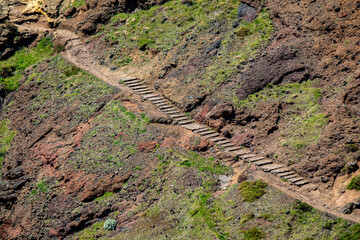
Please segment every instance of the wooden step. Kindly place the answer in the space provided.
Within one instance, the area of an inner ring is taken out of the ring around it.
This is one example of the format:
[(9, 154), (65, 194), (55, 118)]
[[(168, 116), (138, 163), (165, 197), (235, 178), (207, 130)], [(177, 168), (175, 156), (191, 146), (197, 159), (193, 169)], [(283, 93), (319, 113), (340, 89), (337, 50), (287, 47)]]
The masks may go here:
[(233, 152), (239, 156), (246, 155), (246, 154), (250, 154), (252, 152), (248, 149), (243, 149), (239, 150)]
[(302, 177), (296, 177), (298, 178), (293, 178), (287, 180), (292, 183), (293, 183), (304, 180), (304, 178)]
[(181, 113), (180, 112), (178, 109), (175, 109), (167, 111), (162, 111), (169, 115), (177, 113)]
[(194, 120), (185, 120), (187, 121), (182, 121), (178, 123), (181, 125), (185, 125), (189, 124), (194, 123)]
[(254, 163), (255, 165), (260, 166), (271, 164), (273, 163), (273, 161), (266, 159), (268, 160), (262, 160)]
[(164, 99), (158, 95), (160, 94), (147, 94), (149, 95), (145, 95), (144, 98), (146, 98), (148, 100), (155, 100), (156, 99), (157, 100)]
[(134, 90), (145, 89), (150, 89), (148, 87), (144, 85), (139, 85), (141, 86), (130, 87)]
[(164, 99), (160, 99), (162, 100), (152, 100), (153, 104), (163, 103), (167, 103), (168, 101)]
[(185, 117), (174, 118), (176, 119), (174, 120), (180, 121), (187, 120), (191, 120), (189, 118), (185, 116)]
[(215, 131), (207, 127), (203, 126), (204, 127), (194, 130), (195, 133), (202, 134), (200, 133), (205, 132), (210, 131), (215, 132)]
[(207, 139), (218, 137), (221, 136), (219, 134), (215, 132), (215, 133), (210, 134), (203, 136)]
[(165, 105), (158, 107), (162, 110), (168, 109), (172, 109), (175, 107), (172, 105)]
[(170, 105), (170, 103), (166, 101), (159, 103), (153, 103), (158, 107), (165, 106), (166, 105)]
[(121, 79), (119, 80), (119, 84), (128, 83), (129, 82), (136, 81), (140, 81), (136, 78), (130, 78), (128, 79)]
[(171, 106), (168, 108), (161, 109), (163, 112), (168, 113), (172, 113), (170, 112), (175, 111), (179, 112), (180, 111), (173, 106)]
[(295, 178), (299, 176), (296, 174), (291, 174), (293, 175), (288, 175), (281, 178), (288, 179)]
[(282, 167), (282, 165), (275, 164), (271, 164), (269, 165), (262, 166), (260, 167), (263, 171), (267, 172), (271, 172), (270, 171), (278, 169)]
[(260, 157), (256, 156), (258, 157), (254, 157), (247, 159), (247, 161), (252, 162), (252, 163), (258, 161), (263, 160), (266, 158), (264, 157)]
[(172, 115), (169, 116), (176, 119), (177, 118), (183, 117), (186, 117), (186, 115), (184, 114), (174, 114)]
[(216, 142), (220, 141), (224, 139), (223, 137), (215, 137), (213, 138), (208, 138), (208, 140), (209, 140), (216, 143)]
[(243, 148), (236, 146), (232, 147), (229, 147), (225, 149), (228, 151), (232, 151), (230, 152), (240, 150)]
[(283, 167), (272, 171), (271, 172), (275, 174), (279, 174), (287, 172), (291, 172), (289, 171), (291, 170)]
[(295, 182), (294, 184), (298, 186), (302, 186), (307, 184), (311, 182), (307, 180), (303, 180), (301, 181)]
[(211, 130), (208, 130), (198, 133), (199, 134), (202, 136), (204, 136), (216, 133), (215, 131)]
[(283, 178), (287, 176), (294, 175), (295, 173), (291, 171), (287, 172), (277, 174), (278, 177)]
[(257, 156), (253, 154), (244, 154), (246, 155), (242, 155), (241, 158), (243, 158), (245, 160), (249, 158), (253, 158)]
[(221, 141), (217, 143), (218, 146), (222, 148), (234, 147), (234, 144), (230, 143), (223, 144), (219, 143), (224, 141)]
[(223, 144), (227, 144), (231, 143), (232, 144), (229, 140), (226, 139), (226, 140), (218, 142), (218, 145)]
[(143, 95), (150, 94), (154, 92), (150, 90), (145, 90), (147, 91), (138, 92), (138, 94)]
[(125, 85), (128, 85), (126, 86), (133, 88), (131, 87), (143, 86), (143, 83), (139, 81), (135, 82), (133, 82)]

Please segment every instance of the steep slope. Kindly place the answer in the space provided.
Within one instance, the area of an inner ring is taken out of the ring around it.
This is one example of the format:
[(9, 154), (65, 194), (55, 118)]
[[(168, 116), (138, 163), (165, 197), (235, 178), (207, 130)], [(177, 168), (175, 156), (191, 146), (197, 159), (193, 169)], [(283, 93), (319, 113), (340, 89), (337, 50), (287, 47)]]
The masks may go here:
[[(285, 192), (294, 193), (289, 185), (261, 173), (258, 169), (222, 153), (217, 146), (194, 133), (176, 125), (175, 121), (123, 85), (120, 80), (128, 75), (138, 77), (191, 117), (213, 128), (235, 145), (247, 147), (279, 164), (287, 165), (291, 170), (311, 180), (311, 184), (291, 196), (301, 196), (316, 206), (323, 200), (321, 208), (351, 213), (350, 219), (358, 218), (359, 196), (357, 178), (347, 187), (352, 178), (358, 175), (359, 140), (358, 135), (359, 115), (357, 63), (358, 4), (351, 1), (340, 2), (246, 1), (248, 5), (235, 1), (182, 1), (55, 1), (50, 3), (34, 1), (2, 3), (1, 14), (4, 55), (0, 63), (3, 105), (0, 125), (2, 172), (0, 190), (1, 207), (0, 218), (0, 236), (4, 239), (149, 239), (177, 238), (202, 239), (358, 239), (359, 226), (320, 212), (305, 204), (294, 200), (277, 189), (255, 179), (263, 178)], [(104, 222), (111, 225), (109, 219), (115, 219), (116, 226), (113, 231), (103, 228)], [(17, 51), (21, 46), (35, 40), (31, 47)], [(70, 64), (65, 59), (79, 65), (83, 70)], [(17, 29), (9, 21), (20, 25)], [(59, 29), (53, 34), (50, 28)]]

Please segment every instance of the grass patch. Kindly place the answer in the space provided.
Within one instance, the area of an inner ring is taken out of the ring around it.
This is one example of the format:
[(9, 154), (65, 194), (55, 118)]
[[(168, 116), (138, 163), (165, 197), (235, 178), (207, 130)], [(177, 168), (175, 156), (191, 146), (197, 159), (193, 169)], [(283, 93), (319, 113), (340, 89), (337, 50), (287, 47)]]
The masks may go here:
[(194, 167), (200, 171), (203, 172), (207, 172), (224, 175), (225, 174), (230, 172), (230, 168), (225, 166), (222, 164), (215, 164), (213, 158), (204, 158), (200, 155), (192, 151), (189, 151), (188, 154), (181, 154), (181, 159), (183, 160), (179, 163), (183, 166), (190, 167)]
[(94, 240), (107, 234), (107, 230), (104, 229), (104, 223), (102, 222), (96, 222), (98, 223), (94, 223), (92, 226), (85, 229), (74, 235), (80, 240), (90, 240), (94, 239)]
[(287, 140), (287, 143), (292, 147), (296, 149), (302, 149), (312, 144), (316, 143), (321, 136), (322, 131), (322, 127), (323, 127), (328, 123), (328, 119), (326, 118), (324, 114), (317, 114), (301, 121), (302, 120), (298, 119), (289, 131), (290, 135), (290, 139)]
[(260, 180), (256, 180), (258, 181), (246, 181), (242, 183), (241, 184), (239, 188), (241, 197), (242, 197), (242, 200), (248, 202), (254, 202), (266, 193), (265, 188), (267, 187), (267, 183), (264, 182)]
[(44, 59), (48, 58), (53, 54), (52, 50), (53, 46), (52, 43), (51, 38), (43, 38), (38, 44), (35, 48), (25, 48), (16, 52), (13, 56), (6, 60), (0, 62), (0, 84), (4, 85), (7, 91), (11, 91), (16, 90), (19, 86), (19, 81), (23, 75), (23, 71), (30, 66)]
[(244, 235), (244, 240), (257, 240), (264, 239), (266, 235), (265, 232), (264, 232), (256, 227), (253, 227), (248, 230), (243, 230), (242, 232)]
[(348, 185), (347, 184), (347, 189), (349, 190), (353, 190), (360, 191), (360, 175), (353, 177)]
[(7, 119), (5, 119), (0, 122), (0, 168), (1, 170), (2, 162), (3, 160), (7, 151), (11, 146), (11, 143), (13, 139), (17, 132), (10, 129), (9, 128), (10, 121)]
[(46, 184), (46, 180), (41, 180), (37, 185), (37, 187), (41, 192), (46, 193), (48, 192), (48, 184)]
[(112, 197), (114, 194), (113, 192), (105, 192), (105, 194), (95, 199), (95, 201), (100, 202), (101, 202)]

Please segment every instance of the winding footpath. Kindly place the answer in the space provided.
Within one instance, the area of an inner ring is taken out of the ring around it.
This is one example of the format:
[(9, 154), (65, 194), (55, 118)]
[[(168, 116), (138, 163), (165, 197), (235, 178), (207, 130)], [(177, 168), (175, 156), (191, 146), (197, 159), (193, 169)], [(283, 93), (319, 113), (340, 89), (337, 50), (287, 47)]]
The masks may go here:
[(76, 66), (90, 73), (112, 86), (118, 88), (123, 91), (131, 91), (142, 96), (143, 99), (151, 102), (164, 113), (174, 119), (177, 124), (185, 128), (214, 143), (221, 151), (225, 151), (242, 160), (242, 163), (252, 164), (263, 171), (256, 171), (251, 175), (256, 178), (260, 178), (264, 181), (282, 191), (292, 197), (307, 203), (313, 207), (329, 214), (329, 215), (343, 218), (352, 222), (360, 222), (360, 217), (343, 214), (325, 204), (321, 195), (309, 194), (311, 190), (307, 189), (301, 190), (308, 185), (315, 186), (310, 181), (300, 176), (290, 169), (280, 164), (275, 163), (270, 159), (260, 156), (249, 150), (235, 145), (229, 140), (207, 126), (199, 123), (190, 118), (167, 99), (152, 88), (148, 86), (142, 81), (135, 77), (128, 76), (120, 71), (113, 71), (106, 67), (99, 65), (92, 53), (77, 35), (71, 31), (59, 29), (54, 30), (35, 24), (30, 25), (18, 25), (18, 28), (24, 31), (38, 32), (39, 33), (47, 31), (54, 34), (55, 39), (65, 45), (65, 50), (62, 54), (62, 57)]

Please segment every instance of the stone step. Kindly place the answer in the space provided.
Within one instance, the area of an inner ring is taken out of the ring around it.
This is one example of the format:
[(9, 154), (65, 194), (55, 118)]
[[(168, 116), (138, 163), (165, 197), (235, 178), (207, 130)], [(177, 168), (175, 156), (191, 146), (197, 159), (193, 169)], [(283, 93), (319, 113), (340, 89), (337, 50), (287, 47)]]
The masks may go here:
[(232, 147), (227, 147), (226, 150), (229, 151), (233, 152), (234, 151), (240, 150), (243, 148), (236, 146)]
[(271, 164), (269, 165), (262, 166), (260, 167), (263, 171), (267, 172), (271, 172), (270, 171), (278, 169), (282, 167), (282, 165), (275, 164)]
[(283, 173), (277, 174), (278, 177), (283, 178), (286, 176), (294, 175), (295, 173), (291, 171), (287, 172), (285, 172)]
[(273, 163), (273, 161), (266, 159), (268, 160), (262, 160), (254, 163), (255, 165), (260, 166), (271, 164)]
[(223, 137), (214, 137), (212, 138), (206, 138), (209, 140), (215, 142), (215, 143), (224, 139)]
[(287, 172), (291, 172), (289, 171), (291, 170), (283, 167), (272, 171), (271, 172), (275, 174), (279, 174)]
[(185, 125), (189, 124), (194, 123), (194, 120), (188, 120), (184, 121), (180, 121), (179, 124), (181, 125)]
[(249, 158), (253, 158), (257, 156), (253, 154), (244, 154), (246, 155), (242, 155), (241, 158), (243, 158), (245, 160)]
[(170, 115), (170, 117), (175, 118), (186, 117), (186, 115), (184, 114), (172, 114), (174, 115)]
[(281, 178), (288, 179), (299, 177), (298, 176), (298, 175), (294, 173), (295, 174), (285, 176)]
[(230, 143), (221, 144), (220, 142), (224, 142), (225, 141), (221, 141), (217, 143), (218, 146), (222, 148), (225, 148), (234, 147), (234, 144)]
[(298, 181), (294, 183), (294, 184), (298, 186), (302, 186), (307, 184), (311, 182), (307, 180), (301, 180), (303, 181)]
[(253, 157), (246, 160), (252, 163), (258, 161), (263, 160), (266, 158), (264, 157)]
[(302, 177), (296, 177), (298, 178), (293, 178), (287, 180), (292, 183), (293, 183), (304, 180), (304, 178)]
[(246, 155), (246, 154), (250, 154), (252, 152), (248, 149), (243, 149), (239, 150), (233, 152), (239, 156)]

